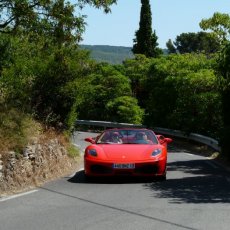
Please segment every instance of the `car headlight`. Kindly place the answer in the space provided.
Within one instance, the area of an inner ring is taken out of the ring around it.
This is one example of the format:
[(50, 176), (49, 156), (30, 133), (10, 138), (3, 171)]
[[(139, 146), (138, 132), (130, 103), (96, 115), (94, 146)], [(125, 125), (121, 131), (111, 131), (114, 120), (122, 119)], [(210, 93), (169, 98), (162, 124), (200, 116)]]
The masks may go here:
[(96, 157), (97, 155), (97, 151), (94, 149), (89, 149), (88, 152), (89, 155)]
[(151, 156), (156, 156), (162, 153), (162, 150), (160, 149), (156, 149), (152, 152)]

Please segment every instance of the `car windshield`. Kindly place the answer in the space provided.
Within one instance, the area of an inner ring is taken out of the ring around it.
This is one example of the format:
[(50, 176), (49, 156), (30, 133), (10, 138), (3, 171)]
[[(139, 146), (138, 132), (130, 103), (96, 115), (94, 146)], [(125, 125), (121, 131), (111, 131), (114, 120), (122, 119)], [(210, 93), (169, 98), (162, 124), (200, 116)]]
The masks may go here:
[(97, 140), (97, 143), (100, 144), (156, 144), (158, 143), (157, 139), (155, 135), (151, 130), (141, 129), (110, 129), (112, 130), (107, 130), (102, 133)]

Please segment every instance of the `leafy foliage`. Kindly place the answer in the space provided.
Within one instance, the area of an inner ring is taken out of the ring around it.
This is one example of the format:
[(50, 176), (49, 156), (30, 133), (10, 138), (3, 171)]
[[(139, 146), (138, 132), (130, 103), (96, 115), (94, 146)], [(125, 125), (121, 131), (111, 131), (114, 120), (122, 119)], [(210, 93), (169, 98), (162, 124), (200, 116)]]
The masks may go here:
[(223, 153), (230, 159), (229, 135), (230, 133), (230, 119), (229, 121), (230, 113), (230, 63), (230, 43), (228, 42), (224, 48), (220, 56), (219, 61), (218, 69), (217, 70), (219, 74), (220, 84), (220, 90), (222, 101), (222, 111), (224, 127), (223, 126), (221, 137), (221, 145)]
[(60, 44), (74, 42), (78, 42), (82, 40), (82, 34), (85, 29), (85, 16), (80, 14), (76, 17), (75, 11), (80, 11), (87, 4), (97, 8), (103, 8), (105, 13), (110, 12), (110, 6), (118, 1), (114, 0), (78, 0), (76, 4), (72, 4), (68, 1), (62, 0), (51, 0), (47, 1), (43, 0), (2, 0), (0, 4), (0, 14), (3, 15), (0, 19), (0, 32), (15, 34), (19, 31), (32, 32), (36, 34), (49, 36), (56, 43)]
[[(213, 69), (213, 60), (207, 58), (203, 55), (195, 55), (187, 54), (185, 55), (171, 55), (153, 60), (148, 72), (146, 80), (145, 87), (149, 93), (146, 105), (146, 122), (151, 126), (169, 127), (182, 130), (186, 132), (195, 132), (202, 133), (205, 135), (216, 135), (219, 130), (221, 122), (220, 109), (221, 107), (217, 84)], [(204, 116), (208, 110), (209, 112), (209, 116)], [(211, 112), (216, 110), (216, 113)]]
[[(108, 13), (110, 9), (109, 6), (117, 1), (79, 1), (77, 5), (72, 5), (68, 2), (62, 0), (54, 1), (37, 1), (33, 0), (29, 1), (25, 0), (21, 1), (16, 0), (14, 1), (1, 1), (0, 6), (0, 12), (4, 14), (0, 21), (0, 48), (2, 52), (0, 63), (1, 104), (5, 104), (19, 108), (23, 111), (31, 113), (35, 117), (49, 126), (51, 125), (69, 129), (73, 128), (77, 115), (77, 107), (79, 98), (71, 85), (77, 78), (89, 73), (90, 66), (92, 62), (87, 52), (78, 49), (76, 42), (81, 41), (81, 35), (84, 30), (84, 16), (75, 17), (74, 10), (76, 6), (80, 9), (87, 3), (97, 8), (102, 8)], [(9, 35), (2, 35), (4, 33)]]
[(108, 112), (108, 114), (112, 121), (120, 122), (124, 122), (134, 124), (142, 124), (144, 112), (144, 110), (139, 107), (137, 99), (130, 96), (125, 96), (121, 97), (118, 97), (114, 99), (109, 101), (106, 105), (106, 109)]
[(27, 111), (30, 110), (31, 100), (31, 92), (34, 78), (36, 77), (37, 69), (39, 66), (40, 62), (39, 58), (40, 54), (39, 50), (41, 44), (37, 43), (38, 44), (31, 43), (27, 36), (22, 38), (17, 37), (4, 36), (1, 38), (6, 39), (7, 45), (5, 48), (4, 55), (7, 61), (2, 65), (1, 80), (1, 85), (4, 92), (4, 97), (7, 102), (8, 103), (18, 107), (22, 108)]
[[(83, 97), (82, 103), (79, 106), (78, 110), (80, 119), (107, 120), (115, 119), (123, 122), (134, 121), (138, 121), (142, 120), (142, 112), (139, 113), (140, 117), (137, 119), (137, 113), (130, 114), (130, 116), (121, 116), (121, 111), (114, 112), (114, 108), (112, 111), (110, 109), (118, 106), (117, 102), (120, 102), (121, 98), (125, 99), (124, 103), (127, 103), (126, 107), (130, 110), (141, 110), (137, 105), (136, 100), (130, 98), (131, 96), (131, 90), (129, 82), (129, 79), (114, 67), (110, 65), (106, 64), (98, 64), (96, 68), (93, 73), (86, 78), (81, 80), (81, 87), (79, 92)], [(129, 103), (126, 102), (129, 101)]]
[(39, 116), (45, 123), (55, 125), (55, 124), (70, 128), (72, 127), (77, 116), (76, 109), (77, 104), (78, 104), (75, 90), (71, 83), (75, 81), (75, 79), (80, 78), (89, 71), (90, 62), (88, 60), (88, 54), (83, 51), (79, 51), (77, 48), (71, 47), (70, 49), (66, 49), (58, 50), (54, 51), (52, 55), (48, 57), (46, 65), (35, 80), (34, 83), (32, 96), (34, 108), (36, 112)]
[(226, 42), (229, 38), (230, 32), (230, 16), (227, 14), (217, 12), (215, 13), (214, 13), (212, 17), (208, 19), (203, 19), (200, 23), (200, 27), (204, 30), (211, 30), (215, 37), (216, 36), (218, 39), (220, 44), (222, 44)]
[(124, 67), (124, 71), (125, 75), (129, 77), (132, 91), (132, 95), (138, 99), (138, 104), (142, 107), (144, 108), (145, 106), (145, 102), (147, 98), (147, 94), (145, 86), (144, 87), (143, 83), (146, 78), (146, 74), (148, 70), (151, 61), (152, 60), (148, 58), (147, 59), (145, 55), (142, 55), (138, 54), (140, 55), (135, 55), (135, 58), (124, 61), (123, 65)]
[(168, 48), (168, 53), (171, 54), (173, 54), (177, 52), (176, 47), (174, 47), (174, 45), (171, 39), (169, 39), (166, 44), (167, 50)]
[[(227, 16), (217, 15), (211, 20), (202, 21), (203, 29), (211, 29), (212, 33), (183, 34), (177, 37), (177, 43), (173, 45), (172, 41), (168, 43), (173, 54), (159, 56), (157, 45), (157, 37), (151, 28), (151, 15), (149, 1), (142, 0), (140, 28), (136, 33), (134, 48), (136, 55), (124, 60), (121, 65), (112, 65), (108, 63), (98, 63), (90, 58), (90, 53), (78, 46), (85, 24), (83, 15), (75, 16), (73, 13), (76, 8), (80, 10), (87, 4), (97, 8), (102, 8), (106, 12), (110, 11), (109, 5), (118, 2), (114, 0), (77, 0), (75, 6), (64, 0), (53, 1), (33, 0), (0, 1), (0, 12), (2, 16), (0, 20), (0, 49), (1, 53), (0, 62), (0, 137), (6, 145), (1, 144), (1, 148), (6, 149), (8, 145), (16, 149), (22, 147), (28, 139), (28, 135), (39, 130), (34, 118), (46, 125), (69, 131), (73, 130), (76, 118), (137, 123), (144, 122), (145, 125), (152, 127), (158, 126), (179, 129), (185, 132), (196, 132), (218, 138), (220, 129), (223, 128), (223, 135), (221, 141), (224, 152), (228, 152), (229, 119), (230, 115), (229, 104), (230, 92), (229, 81), (230, 45), (225, 43), (229, 32), (229, 22)], [(218, 44), (226, 45), (219, 58), (209, 54), (220, 50)], [(217, 66), (219, 77), (217, 82), (215, 70)], [(205, 54), (194, 54), (203, 50)], [(112, 52), (123, 53), (121, 49)], [(221, 36), (225, 42), (220, 41)]]
[(175, 42), (172, 42), (175, 44), (173, 45), (170, 39), (167, 43), (167, 47), (170, 53), (175, 53), (177, 52), (181, 54), (194, 52), (195, 53), (204, 53), (208, 55), (215, 53), (220, 50), (220, 44), (217, 38), (213, 34), (204, 32), (200, 32), (196, 33), (182, 33), (181, 35), (177, 36)]

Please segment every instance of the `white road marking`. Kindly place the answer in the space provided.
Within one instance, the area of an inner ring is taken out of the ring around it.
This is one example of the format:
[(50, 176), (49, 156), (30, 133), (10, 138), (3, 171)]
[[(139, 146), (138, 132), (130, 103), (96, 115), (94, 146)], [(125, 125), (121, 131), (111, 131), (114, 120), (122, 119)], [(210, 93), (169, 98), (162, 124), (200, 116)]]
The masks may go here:
[(9, 200), (23, 196), (28, 195), (32, 193), (39, 191), (37, 190), (33, 190), (31, 191), (25, 192), (20, 194), (9, 196), (0, 198), (0, 202), (6, 201)]
[(187, 153), (186, 154), (190, 156), (195, 156), (195, 154)]
[[(206, 163), (216, 169), (219, 168), (218, 165), (210, 161), (207, 161)], [(196, 154), (189, 153), (185, 153), (190, 156), (196, 157)], [(207, 158), (205, 159), (212, 160), (212, 159), (208, 157), (204, 157)]]

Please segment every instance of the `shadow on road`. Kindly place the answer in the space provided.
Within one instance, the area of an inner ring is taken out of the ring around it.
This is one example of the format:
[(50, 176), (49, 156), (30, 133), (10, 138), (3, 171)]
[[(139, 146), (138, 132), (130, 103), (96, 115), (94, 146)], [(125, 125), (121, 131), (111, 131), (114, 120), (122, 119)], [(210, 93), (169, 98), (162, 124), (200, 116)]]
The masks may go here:
[(207, 164), (208, 160), (194, 160), (192, 161), (183, 161), (168, 163), (168, 175), (176, 171), (178, 172), (180, 171), (184, 177), (180, 178), (170, 178), (166, 181), (162, 183), (155, 183), (145, 184), (144, 186), (149, 189), (153, 190), (153, 195), (158, 198), (169, 198), (171, 203), (230, 203), (230, 184), (228, 180), (230, 177), (229, 173), (223, 169), (219, 168), (214, 169)]
[[(223, 169), (219, 168), (214, 169), (205, 163), (210, 162), (210, 160), (205, 160), (200, 160), (180, 161), (168, 163), (168, 180), (161, 182), (156, 180), (143, 178), (129, 177), (120, 177), (98, 178), (89, 179), (85, 177), (84, 170), (79, 171), (72, 177), (68, 179), (68, 182), (75, 183), (102, 184), (125, 184), (131, 183), (135, 184), (140, 183), (147, 189), (153, 190), (153, 196), (159, 198), (168, 198), (170, 203), (230, 203), (230, 183), (228, 180), (230, 177), (229, 173)], [(178, 174), (184, 176), (179, 178), (174, 178), (169, 175), (175, 173), (182, 172)]]
[(151, 177), (151, 179), (147, 178), (139, 177), (127, 177), (123, 176), (117, 177), (107, 177), (89, 178), (85, 177), (84, 170), (80, 170), (82, 171), (75, 172), (77, 173), (72, 177), (68, 179), (68, 182), (75, 183), (81, 183), (100, 184), (120, 184), (135, 183), (133, 184), (140, 183), (150, 183), (154, 181)]

